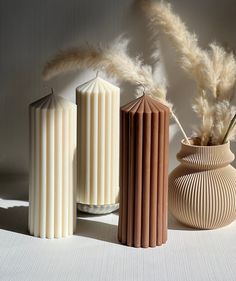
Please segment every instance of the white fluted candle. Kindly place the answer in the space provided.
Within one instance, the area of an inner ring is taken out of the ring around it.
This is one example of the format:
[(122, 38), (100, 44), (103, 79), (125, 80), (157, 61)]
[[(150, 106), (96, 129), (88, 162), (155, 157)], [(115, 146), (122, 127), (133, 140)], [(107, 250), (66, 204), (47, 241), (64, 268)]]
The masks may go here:
[(119, 123), (120, 101), (120, 89), (97, 76), (96, 78), (84, 84), (77, 88), (77, 99), (78, 111), (77, 115), (78, 129), (78, 178), (77, 201), (79, 204), (79, 209), (85, 211), (93, 213), (106, 213), (118, 208), (119, 178)]
[(51, 94), (31, 104), (29, 108), (30, 130), (30, 175), (29, 198), (29, 230), (31, 235), (43, 238), (60, 238), (72, 235), (75, 227), (76, 215), (75, 201), (76, 191), (76, 177), (77, 173), (76, 162), (77, 155), (76, 146), (76, 116), (77, 112), (76, 105), (59, 96)]

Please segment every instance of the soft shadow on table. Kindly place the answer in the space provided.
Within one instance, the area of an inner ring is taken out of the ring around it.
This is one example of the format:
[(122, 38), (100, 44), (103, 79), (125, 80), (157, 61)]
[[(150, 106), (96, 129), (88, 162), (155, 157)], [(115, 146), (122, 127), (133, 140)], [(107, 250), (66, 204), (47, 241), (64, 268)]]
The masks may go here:
[(77, 219), (77, 224), (76, 235), (86, 237), (103, 241), (116, 244), (120, 244), (117, 238), (118, 230), (118, 229), (117, 225), (108, 224), (103, 222), (85, 219), (90, 217), (94, 217), (95, 216), (79, 212), (79, 216)]
[(183, 224), (176, 219), (175, 220), (174, 216), (170, 213), (168, 217), (168, 228), (169, 230), (173, 230), (190, 231), (201, 231), (203, 230), (199, 229), (192, 228)]
[(16, 172), (14, 173), (10, 173), (6, 171), (0, 171), (0, 199), (4, 200), (7, 205), (8, 199), (14, 204), (18, 206), (10, 206), (0, 207), (0, 229), (6, 230), (23, 234), (28, 234), (28, 228), (27, 230), (28, 220), (28, 206), (22, 206), (21, 201), (28, 201), (28, 175), (24, 174), (20, 174)]
[(111, 213), (105, 214), (104, 215), (102, 214), (91, 214), (80, 211), (78, 211), (78, 217), (81, 218), (89, 218), (94, 217), (107, 216), (111, 214), (117, 215), (118, 217), (119, 213), (119, 210), (117, 210)]
[(28, 207), (24, 206), (15, 206), (17, 207), (1, 208), (0, 209), (0, 229), (6, 230), (23, 234), (28, 234), (28, 228), (27, 230), (28, 220)]

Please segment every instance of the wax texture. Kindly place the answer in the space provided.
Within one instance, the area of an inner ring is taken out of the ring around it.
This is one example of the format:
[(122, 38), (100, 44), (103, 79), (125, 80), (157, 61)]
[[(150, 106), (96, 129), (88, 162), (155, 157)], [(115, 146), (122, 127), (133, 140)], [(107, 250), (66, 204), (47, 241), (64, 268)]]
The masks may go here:
[(121, 134), (120, 140), (121, 148), (121, 163), (120, 172), (121, 176), (120, 185), (120, 203), (118, 233), (118, 238), (120, 242), (129, 246), (138, 247), (153, 247), (165, 243), (167, 239), (167, 208), (168, 186), (168, 157), (169, 135), (169, 109), (158, 101), (145, 95), (121, 108), (121, 120), (120, 118)]
[(78, 108), (77, 118), (78, 128), (78, 176), (77, 203), (97, 206), (116, 204), (119, 200), (119, 127), (120, 105), (120, 89), (100, 77), (96, 77), (76, 89), (77, 102)]
[(31, 235), (43, 238), (60, 238), (72, 235), (75, 228), (76, 216), (76, 205), (75, 201), (77, 176), (77, 155), (76, 130), (77, 126), (76, 121), (77, 110), (76, 105), (59, 96), (51, 94), (29, 105), (30, 135), (30, 174), (29, 197), (29, 231)]

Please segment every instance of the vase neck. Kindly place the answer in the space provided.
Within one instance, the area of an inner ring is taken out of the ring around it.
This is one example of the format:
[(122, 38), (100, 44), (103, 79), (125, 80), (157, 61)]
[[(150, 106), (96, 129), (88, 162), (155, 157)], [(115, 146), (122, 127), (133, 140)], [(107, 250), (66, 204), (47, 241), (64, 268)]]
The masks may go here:
[(228, 143), (222, 145), (214, 146), (202, 146), (188, 145), (183, 142), (182, 143), (181, 151), (177, 154), (177, 159), (183, 164), (185, 164), (189, 166), (193, 166), (200, 169), (211, 169), (223, 167), (229, 165), (234, 159), (234, 155), (231, 151), (230, 148), (230, 144)]

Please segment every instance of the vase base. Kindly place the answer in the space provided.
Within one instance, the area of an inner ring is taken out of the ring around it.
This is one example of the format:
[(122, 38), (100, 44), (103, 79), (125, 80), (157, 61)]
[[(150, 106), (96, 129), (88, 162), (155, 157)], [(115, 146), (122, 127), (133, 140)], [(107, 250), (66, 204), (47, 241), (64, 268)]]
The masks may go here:
[(193, 230), (197, 230), (201, 231), (208, 230), (213, 230), (227, 227), (234, 223), (235, 219), (234, 218), (220, 224), (216, 224), (212, 225), (208, 224), (200, 219), (199, 217), (195, 223), (188, 221), (190, 222), (183, 221), (182, 218), (177, 217), (175, 216), (173, 211), (170, 211), (171, 215), (173, 218), (179, 224), (181, 224), (175, 229)]
[(91, 214), (95, 214), (99, 215), (102, 214), (106, 214), (111, 213), (119, 209), (119, 203), (115, 204), (96, 205), (92, 205), (79, 203), (77, 205), (78, 210), (83, 212)]

